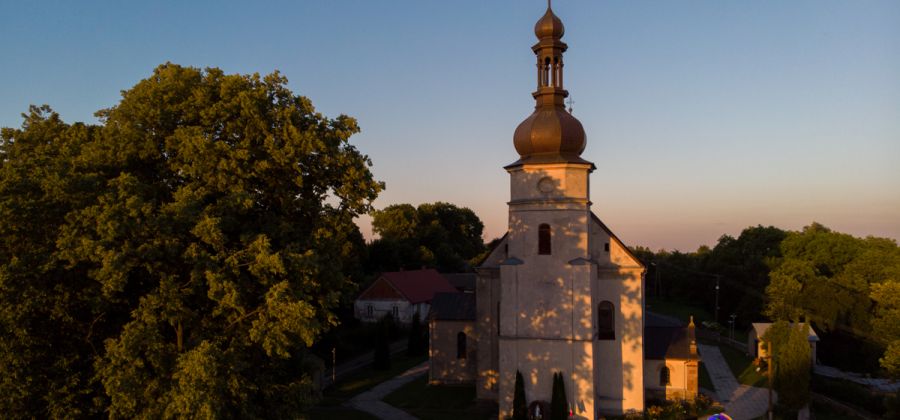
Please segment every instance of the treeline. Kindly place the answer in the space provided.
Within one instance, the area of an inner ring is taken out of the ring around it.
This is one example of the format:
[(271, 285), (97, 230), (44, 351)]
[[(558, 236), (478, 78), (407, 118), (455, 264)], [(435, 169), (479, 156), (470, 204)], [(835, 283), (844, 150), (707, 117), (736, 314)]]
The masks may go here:
[(848, 369), (872, 371), (880, 369), (889, 374), (900, 375), (900, 249), (894, 239), (872, 237), (858, 238), (831, 230), (816, 222), (798, 231), (786, 231), (773, 227), (756, 226), (745, 229), (737, 239), (724, 234), (713, 249), (703, 247), (692, 253), (653, 251), (639, 247), (634, 250), (648, 267), (648, 294), (671, 298), (702, 306), (714, 313), (717, 281), (719, 285), (719, 322), (732, 313), (737, 315), (736, 325), (746, 328), (753, 322), (769, 320), (808, 321), (820, 332), (819, 356), (823, 362)]
[(781, 256), (780, 244), (789, 233), (776, 227), (755, 226), (744, 229), (737, 238), (724, 234), (712, 249), (703, 245), (696, 252), (661, 251), (655, 252), (643, 247), (637, 247), (632, 250), (648, 269), (646, 276), (648, 295), (678, 300), (706, 308), (711, 314), (715, 314), (716, 288), (718, 283), (719, 322), (723, 323), (730, 314), (736, 314), (736, 324), (742, 328), (748, 327), (750, 323), (762, 320), (762, 314), (765, 303), (765, 288), (769, 282), (769, 271)]

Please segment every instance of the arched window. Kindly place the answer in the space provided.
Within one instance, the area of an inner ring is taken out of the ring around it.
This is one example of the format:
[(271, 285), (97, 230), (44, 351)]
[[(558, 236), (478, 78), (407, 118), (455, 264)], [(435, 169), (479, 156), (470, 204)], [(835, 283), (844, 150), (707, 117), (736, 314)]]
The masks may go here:
[(597, 338), (601, 340), (615, 340), (615, 332), (614, 305), (608, 301), (603, 301), (598, 305), (597, 318)]
[(662, 386), (667, 386), (671, 385), (670, 378), (670, 371), (668, 367), (667, 366), (663, 366), (660, 370), (659, 375), (659, 385)]
[(543, 76), (543, 81), (542, 85), (546, 87), (546, 86), (550, 86), (550, 75), (551, 61), (550, 57), (545, 57), (543, 67), (542, 78)]
[(457, 335), (457, 359), (466, 359), (467, 347), (467, 342), (466, 344), (467, 338), (465, 332), (459, 332)]
[(549, 224), (540, 224), (538, 234), (539, 235), (538, 254), (541, 255), (551, 255), (551, 230)]

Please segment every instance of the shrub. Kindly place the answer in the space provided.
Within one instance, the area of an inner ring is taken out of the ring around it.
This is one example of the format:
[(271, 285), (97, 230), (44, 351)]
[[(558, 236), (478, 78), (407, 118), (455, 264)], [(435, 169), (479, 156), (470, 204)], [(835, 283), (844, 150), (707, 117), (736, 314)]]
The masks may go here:
[(551, 420), (566, 420), (569, 414), (569, 410), (562, 372), (555, 372), (553, 378), (551, 405)]
[(524, 390), (524, 381), (521, 374), (517, 369), (514, 390), (513, 413), (513, 420), (527, 420), (527, 403)]

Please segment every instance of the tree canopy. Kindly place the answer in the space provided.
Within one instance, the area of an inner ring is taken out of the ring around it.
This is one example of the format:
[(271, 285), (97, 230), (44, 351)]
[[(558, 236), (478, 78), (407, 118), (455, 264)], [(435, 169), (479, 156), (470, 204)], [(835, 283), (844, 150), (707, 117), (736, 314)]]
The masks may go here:
[[(807, 320), (819, 330), (818, 356), (823, 362), (846, 369), (873, 371), (881, 367), (895, 375), (900, 375), (900, 332), (893, 326), (900, 325), (900, 287), (896, 286), (900, 278), (900, 248), (893, 239), (873, 237), (859, 238), (832, 230), (818, 223), (813, 223), (800, 231), (786, 231), (773, 227), (756, 226), (744, 229), (738, 237), (723, 235), (712, 249), (704, 246), (693, 252), (652, 251), (638, 246), (633, 251), (648, 266), (647, 281), (648, 296), (669, 298), (704, 307), (711, 313), (715, 312), (716, 297), (715, 284), (719, 281), (720, 324), (731, 313), (736, 314), (736, 324), (740, 327), (763, 319), (796, 321)], [(857, 357), (842, 357), (852, 351)]]
[(442, 202), (420, 204), (417, 208), (409, 204), (394, 204), (373, 213), (373, 231), (381, 236), (370, 245), (370, 271), (393, 271), (402, 268), (418, 268), (422, 266), (434, 267), (443, 272), (454, 272), (463, 271), (471, 265), (472, 259), (480, 255), (485, 248), (482, 238), (483, 224), (476, 214), (469, 209)]
[(371, 203), (383, 186), (370, 174), (371, 161), (347, 141), (359, 129), (354, 119), (342, 115), (332, 119), (317, 113), (307, 98), (292, 94), (283, 75), (227, 75), (215, 67), (203, 70), (166, 63), (126, 92), (117, 106), (97, 112), (101, 125), (66, 124), (48, 107), (32, 107), (20, 129), (3, 129), (0, 152), (0, 332), (5, 338), (0, 343), (0, 412), (43, 416), (180, 417), (293, 417), (316, 397), (311, 375), (316, 363), (305, 350), (320, 333), (335, 324), (334, 308), (355, 283), (345, 274), (358, 270), (360, 235), (352, 218), (371, 210)]
[(895, 374), (899, 373), (897, 367), (900, 362), (900, 330), (895, 326), (900, 325), (900, 302), (897, 285), (900, 280), (900, 249), (894, 240), (874, 237), (858, 238), (831, 230), (815, 222), (798, 232), (790, 232), (780, 246), (783, 256), (770, 274), (771, 282), (766, 289), (768, 300), (765, 313), (773, 319), (797, 320), (804, 316), (824, 331), (843, 330), (861, 339), (879, 343), (882, 351), (887, 346), (887, 352), (882, 360), (882, 366)]

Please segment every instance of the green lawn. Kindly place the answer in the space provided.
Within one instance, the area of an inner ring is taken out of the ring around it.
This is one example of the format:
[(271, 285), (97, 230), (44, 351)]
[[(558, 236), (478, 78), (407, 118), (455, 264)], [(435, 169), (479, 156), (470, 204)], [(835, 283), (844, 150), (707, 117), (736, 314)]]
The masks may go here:
[(719, 348), (733, 374), (741, 384), (764, 388), (768, 386), (768, 380), (761, 372), (757, 372), (751, 358), (747, 356), (742, 352), (731, 347), (723, 345)]
[(427, 380), (424, 376), (405, 385), (386, 397), (383, 401), (394, 406), (402, 409), (423, 420), (445, 420), (458, 419), (475, 420), (497, 418), (496, 407), (491, 405), (477, 404), (475, 398), (476, 394), (474, 386), (457, 386), (427, 385)]
[(309, 418), (312, 420), (377, 420), (377, 418), (364, 412), (348, 408), (340, 407), (315, 407), (309, 411)]
[[(652, 312), (677, 318), (686, 324), (693, 315), (695, 323), (699, 326), (705, 321), (712, 321), (714, 317), (706, 308), (696, 305), (671, 299), (656, 297), (647, 297), (646, 302), (646, 309)], [(723, 328), (723, 334), (729, 336), (728, 314), (720, 312), (720, 323)], [(736, 328), (734, 338), (736, 341), (747, 342), (747, 332)]]
[(371, 388), (380, 383), (392, 378), (409, 369), (422, 363), (427, 360), (427, 356), (409, 357), (404, 354), (396, 355), (392, 360), (392, 365), (390, 370), (376, 370), (370, 366), (363, 368), (352, 375), (340, 381), (336, 384), (326, 389), (323, 394), (323, 398), (319, 405), (324, 407), (337, 406), (354, 396)]
[(652, 312), (675, 317), (682, 321), (686, 324), (692, 315), (697, 325), (701, 322), (713, 319), (713, 316), (704, 308), (690, 304), (669, 299), (657, 297), (647, 297), (646, 302), (646, 309)]

